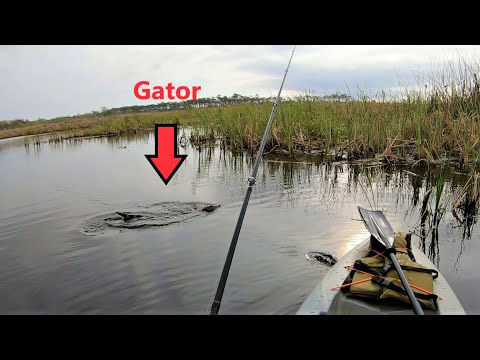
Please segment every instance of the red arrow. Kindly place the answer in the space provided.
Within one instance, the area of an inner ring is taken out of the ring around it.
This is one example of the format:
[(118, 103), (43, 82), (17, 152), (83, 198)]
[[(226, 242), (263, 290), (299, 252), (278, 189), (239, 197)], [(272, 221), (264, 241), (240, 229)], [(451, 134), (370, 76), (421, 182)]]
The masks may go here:
[(177, 155), (177, 124), (155, 124), (155, 155), (145, 155), (145, 156), (162, 180), (166, 186), (181, 165), (187, 156), (188, 155)]

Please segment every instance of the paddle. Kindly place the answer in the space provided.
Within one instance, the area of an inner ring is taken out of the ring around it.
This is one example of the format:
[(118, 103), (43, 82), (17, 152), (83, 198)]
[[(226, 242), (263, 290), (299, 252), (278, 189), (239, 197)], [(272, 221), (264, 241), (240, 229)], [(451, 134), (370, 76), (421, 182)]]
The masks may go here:
[[(394, 237), (394, 232), (389, 222), (381, 211), (371, 211), (358, 207), (360, 215), (368, 231), (378, 240), (384, 243), (387, 250), (392, 248)], [(424, 315), (424, 312), (414, 294), (402, 269), (394, 253), (390, 251), (389, 256), (400, 278), (402, 284), (407, 293), (413, 308), (414, 313), (417, 315)]]

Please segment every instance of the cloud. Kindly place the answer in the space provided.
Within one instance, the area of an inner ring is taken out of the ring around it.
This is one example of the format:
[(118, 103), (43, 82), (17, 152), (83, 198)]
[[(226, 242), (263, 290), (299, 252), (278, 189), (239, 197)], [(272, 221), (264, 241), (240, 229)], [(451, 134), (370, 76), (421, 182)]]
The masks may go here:
[[(107, 107), (146, 104), (156, 102), (137, 100), (133, 94), (133, 86), (137, 81), (148, 80), (153, 85), (164, 86), (171, 81), (176, 86), (203, 86), (198, 96), (205, 97), (238, 93), (245, 95), (275, 95), (281, 82), (292, 46), (266, 46), (262, 45), (242, 46), (173, 45), (163, 46), (138, 45), (134, 46), (67, 45), (63, 46), (0, 46), (0, 119), (26, 118), (30, 120), (83, 113)], [(358, 86), (363, 89), (370, 87), (375, 90), (398, 86), (399, 80), (413, 77), (414, 71), (426, 72), (435, 60), (440, 61), (467, 54), (477, 54), (480, 46), (401, 46), (397, 45), (333, 46), (313, 46), (299, 45), (296, 51), (285, 86), (286, 93), (308, 90), (321, 94), (344, 90)]]

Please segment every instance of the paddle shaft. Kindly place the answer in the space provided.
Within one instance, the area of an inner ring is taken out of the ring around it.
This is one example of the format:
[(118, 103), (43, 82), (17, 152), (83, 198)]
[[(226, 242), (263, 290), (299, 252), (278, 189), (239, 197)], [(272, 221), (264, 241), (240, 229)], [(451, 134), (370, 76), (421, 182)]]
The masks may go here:
[(227, 256), (224, 265), (217, 289), (214, 300), (211, 306), (210, 315), (217, 315), (220, 308), (222, 298), (228, 275), (230, 269), (239, 235), (243, 222), (246, 211), (257, 173), (263, 154), (264, 149), (270, 131), (280, 98), (281, 93), (296, 46), (295, 46), (293, 50), (288, 64), (275, 102), (273, 105), (272, 111), (265, 130), (263, 136), (257, 155), (252, 174), (248, 181), (248, 186), (234, 232)]
[(394, 265), (397, 272), (399, 276), (403, 286), (406, 291), (409, 298), (412, 304), (413, 310), (416, 315), (424, 315), (423, 308), (422, 310), (421, 306), (416, 298), (406, 277), (404, 273), (401, 269), (401, 267), (394, 253), (390, 253), (390, 259)]

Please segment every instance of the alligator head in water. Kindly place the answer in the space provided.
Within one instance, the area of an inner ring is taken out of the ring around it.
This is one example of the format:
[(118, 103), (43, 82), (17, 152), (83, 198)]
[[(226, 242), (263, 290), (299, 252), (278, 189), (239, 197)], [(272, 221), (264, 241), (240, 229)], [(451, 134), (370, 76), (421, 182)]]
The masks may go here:
[(338, 260), (332, 255), (328, 253), (324, 252), (316, 251), (318, 252), (310, 252), (305, 255), (305, 258), (310, 261), (317, 261), (324, 264), (325, 265), (329, 266), (333, 266)]
[(119, 212), (115, 212), (119, 215), (122, 216), (124, 221), (128, 221), (131, 220), (135, 218), (140, 218), (143, 216), (141, 215), (134, 214), (130, 214)]
[(202, 208), (202, 211), (208, 212), (212, 212), (216, 209), (220, 207), (220, 205), (209, 205)]

